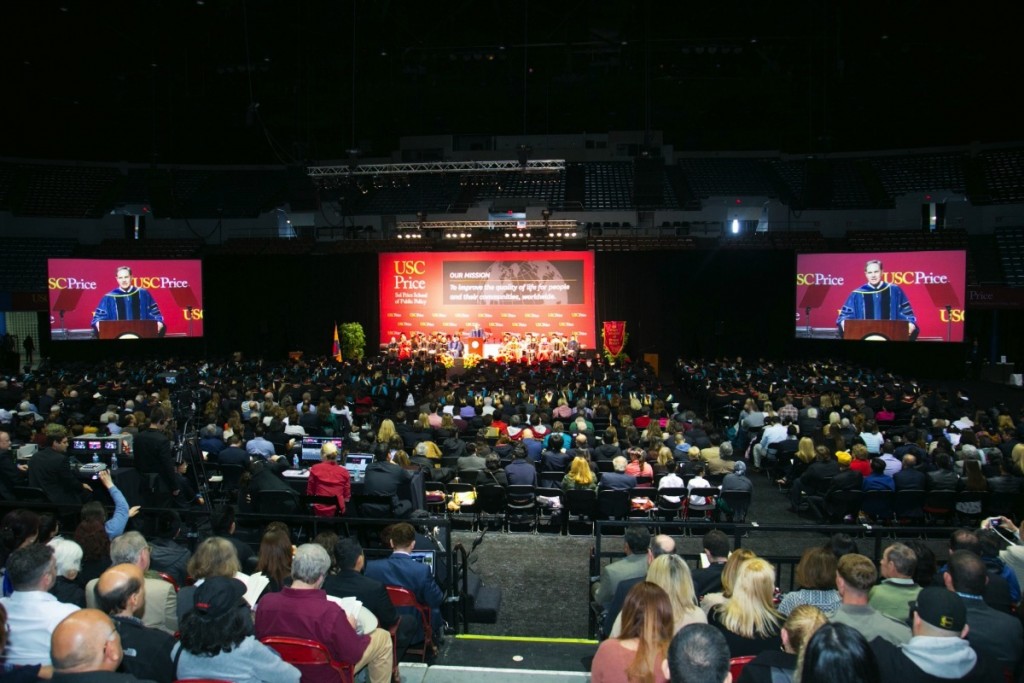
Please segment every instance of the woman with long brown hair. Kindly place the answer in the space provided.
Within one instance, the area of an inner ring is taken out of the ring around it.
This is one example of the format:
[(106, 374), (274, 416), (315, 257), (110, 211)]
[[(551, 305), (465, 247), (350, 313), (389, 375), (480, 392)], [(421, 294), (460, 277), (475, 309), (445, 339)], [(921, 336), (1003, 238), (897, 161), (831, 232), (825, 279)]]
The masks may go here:
[(674, 631), (674, 619), (670, 599), (664, 590), (653, 583), (644, 581), (633, 587), (626, 596), (622, 612), (622, 629), (619, 637), (606, 639), (599, 647), (592, 663), (591, 674), (591, 683), (663, 683), (668, 680), (664, 677), (662, 664)]

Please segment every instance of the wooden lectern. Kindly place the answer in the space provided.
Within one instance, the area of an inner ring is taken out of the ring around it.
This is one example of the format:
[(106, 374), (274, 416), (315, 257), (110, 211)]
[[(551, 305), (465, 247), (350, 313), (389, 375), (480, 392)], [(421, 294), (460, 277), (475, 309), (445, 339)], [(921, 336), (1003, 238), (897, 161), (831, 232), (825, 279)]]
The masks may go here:
[(908, 320), (872, 320), (846, 319), (843, 330), (843, 339), (852, 340), (891, 341), (908, 341), (910, 337)]
[(158, 337), (158, 325), (156, 320), (116, 320), (114, 321), (100, 321), (98, 325), (99, 339), (125, 339), (154, 338)]

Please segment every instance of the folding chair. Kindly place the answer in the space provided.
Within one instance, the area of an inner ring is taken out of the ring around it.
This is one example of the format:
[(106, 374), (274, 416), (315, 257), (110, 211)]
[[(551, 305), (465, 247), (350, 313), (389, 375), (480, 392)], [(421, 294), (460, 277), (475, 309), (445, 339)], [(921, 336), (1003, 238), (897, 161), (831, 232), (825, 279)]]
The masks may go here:
[(598, 493), (591, 489), (571, 489), (563, 493), (563, 502), (566, 534), (573, 535), (574, 530), (586, 527), (585, 535), (591, 535), (593, 531), (593, 523), (598, 513)]
[(497, 530), (505, 529), (507, 497), (505, 488), (499, 485), (488, 485), (476, 487), (475, 522), (476, 529), (493, 528), (493, 523), (497, 521)]
[(430, 608), (418, 602), (414, 594), (407, 589), (399, 586), (387, 585), (386, 589), (390, 600), (396, 608), (411, 608), (418, 612), (420, 617), (425, 640), (420, 647), (409, 647), (406, 652), (415, 655), (419, 655), (424, 662), (436, 654), (437, 648), (434, 642), (431, 621), (431, 612)]
[(326, 646), (319, 642), (314, 640), (281, 636), (268, 636), (261, 639), (262, 643), (272, 648), (280, 654), (282, 659), (291, 664), (305, 668), (320, 667), (329, 667), (336, 672), (341, 683), (352, 683), (354, 679), (354, 672), (352, 664), (333, 660)]
[(531, 532), (536, 529), (536, 515), (537, 511), (535, 487), (531, 485), (510, 485), (507, 489), (506, 512), (506, 528), (510, 533), (514, 528)]

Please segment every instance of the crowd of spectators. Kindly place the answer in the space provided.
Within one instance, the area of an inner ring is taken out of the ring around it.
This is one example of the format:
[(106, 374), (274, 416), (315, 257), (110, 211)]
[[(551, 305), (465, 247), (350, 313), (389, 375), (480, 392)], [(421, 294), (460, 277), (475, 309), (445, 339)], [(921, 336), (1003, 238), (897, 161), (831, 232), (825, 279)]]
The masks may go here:
[[(11, 633), (6, 662), (72, 672), (78, 664), (56, 659), (61, 628), (112, 623), (101, 667), (115, 661), (131, 673), (131, 658), (113, 644), (144, 628), (163, 646), (159, 633), (180, 631), (182, 637), (163, 676), (231, 671), (240, 680), (297, 680), (298, 674), (257, 640), (270, 633), (252, 618), (251, 606), (271, 595), (287, 625), (267, 629), (311, 633), (327, 611), (338, 623), (338, 655), (382, 681), (392, 665), (381, 634), (338, 611), (325, 598), (331, 575), (360, 565), (349, 543), (333, 545), (334, 561), (310, 546), (293, 551), (288, 529), (266, 528), (251, 575), (245, 573), (223, 511), (213, 517), (220, 535), (205, 541), (191, 559), (176, 538), (181, 528), (169, 514), (145, 537), (131, 529), (133, 510), (108, 476), (98, 478), (114, 505), (108, 520), (90, 485), (67, 475), (68, 438), (86, 434), (135, 434), (137, 468), (152, 481), (144, 505), (168, 510), (205, 506), (203, 483), (171, 459), (171, 445), (189, 425), (199, 428), (198, 445), (208, 463), (243, 466), (239, 505), (251, 505), (262, 491), (291, 488), (281, 481), (290, 442), (304, 435), (335, 436), (343, 443), (341, 456), (327, 448), (308, 492), (335, 497), (344, 513), (352, 490), (337, 462), (349, 451), (375, 454), (365, 480), (368, 492), (395, 491), (382, 483), (418, 470), (431, 481), (472, 480), (478, 484), (537, 484), (539, 472), (558, 471), (562, 489), (630, 489), (642, 481), (658, 486), (704, 488), (716, 476), (724, 489), (751, 491), (748, 471), (774, 468), (797, 513), (803, 508), (828, 517), (827, 493), (841, 481), (864, 490), (889, 489), (1021, 491), (1023, 452), (1018, 417), (1002, 405), (980, 409), (963, 393), (949, 394), (901, 377), (829, 362), (786, 365), (740, 359), (679, 363), (672, 383), (663, 385), (646, 365), (613, 365), (599, 361), (506, 366), (485, 362), (459, 376), (417, 361), (377, 360), (344, 364), (320, 359), (272, 365), (257, 361), (115, 363), (100, 367), (42, 365), (32, 374), (0, 380), (0, 497), (13, 498), (18, 487), (35, 484), (62, 507), (87, 504), (73, 530), (20, 509), (3, 518), (5, 606)], [(855, 553), (809, 548), (797, 568), (799, 591), (777, 597), (774, 565), (709, 533), (706, 539), (707, 568), (691, 573), (665, 537), (626, 537), (626, 559), (607, 565), (594, 591), (612, 637), (595, 658), (595, 680), (664, 680), (672, 674), (674, 640), (692, 628), (698, 641), (721, 643), (732, 657), (772, 651), (791, 655), (782, 668), (810, 670), (801, 653), (819, 652), (816, 641), (859, 633), (875, 667), (925, 667), (913, 653), (933, 646), (915, 638), (967, 637), (970, 647), (951, 646), (965, 675), (982, 671), (991, 658), (971, 659), (970, 608), (981, 601), (1001, 615), (1021, 601), (1014, 556), (1001, 557), (988, 529), (958, 538), (947, 569), (928, 572), (926, 551), (901, 543), (886, 549), (880, 577), (872, 561)], [(369, 563), (363, 578), (381, 583), (408, 581), (424, 605), (440, 606), (439, 587), (405, 573), (411, 528), (397, 525), (388, 564)], [(13, 448), (34, 442), (41, 449), (26, 468), (18, 465)], [(153, 572), (162, 572), (189, 589), (171, 598)], [(997, 660), (1006, 669), (1019, 669), (1020, 652)], [(961, 602), (927, 593), (921, 586), (942, 588)], [(397, 500), (383, 513), (401, 517), (408, 513)], [(877, 639), (905, 646), (901, 653), (884, 650)], [(869, 518), (883, 514), (869, 508), (857, 512)], [(1010, 517), (1001, 528), (1016, 530)]]

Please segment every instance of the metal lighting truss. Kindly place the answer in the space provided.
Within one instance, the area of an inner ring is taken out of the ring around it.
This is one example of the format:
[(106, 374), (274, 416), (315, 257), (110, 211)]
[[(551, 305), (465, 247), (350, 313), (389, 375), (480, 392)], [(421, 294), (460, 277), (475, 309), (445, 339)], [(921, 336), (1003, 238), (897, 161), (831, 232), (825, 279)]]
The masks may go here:
[(546, 220), (486, 220), (478, 221), (474, 220), (426, 221), (396, 221), (395, 226), (396, 230), (471, 230), (475, 229), (494, 230), (527, 230), (546, 229), (558, 231), (565, 230), (576, 230), (580, 227), (576, 220), (564, 219), (550, 219)]
[(429, 174), (463, 172), (488, 172), (521, 171), (548, 172), (565, 170), (565, 160), (528, 160), (525, 165), (516, 160), (502, 161), (456, 161), (413, 163), (371, 164), (320, 166), (307, 167), (308, 177), (321, 178), (343, 176), (365, 176), (407, 174)]

